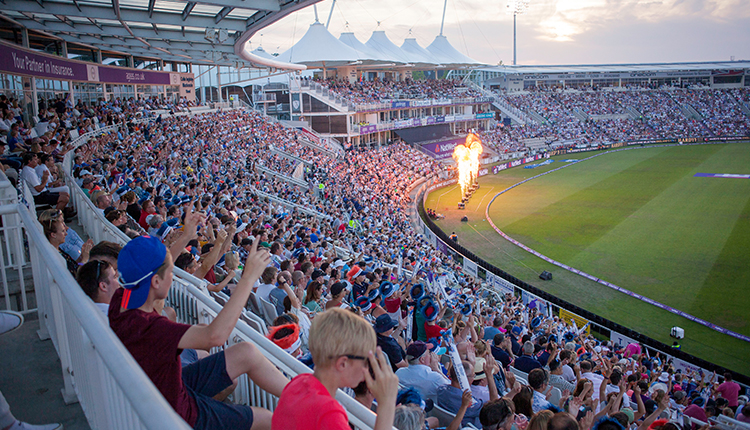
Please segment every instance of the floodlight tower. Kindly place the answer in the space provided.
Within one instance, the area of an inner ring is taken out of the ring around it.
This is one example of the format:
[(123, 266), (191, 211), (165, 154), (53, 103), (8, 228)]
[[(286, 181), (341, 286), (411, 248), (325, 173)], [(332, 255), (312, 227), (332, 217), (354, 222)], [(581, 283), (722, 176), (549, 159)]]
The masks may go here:
[(528, 9), (529, 5), (529, 0), (509, 0), (506, 9), (506, 13), (513, 15), (513, 60), (512, 64), (516, 66), (516, 19), (517, 15), (525, 14)]

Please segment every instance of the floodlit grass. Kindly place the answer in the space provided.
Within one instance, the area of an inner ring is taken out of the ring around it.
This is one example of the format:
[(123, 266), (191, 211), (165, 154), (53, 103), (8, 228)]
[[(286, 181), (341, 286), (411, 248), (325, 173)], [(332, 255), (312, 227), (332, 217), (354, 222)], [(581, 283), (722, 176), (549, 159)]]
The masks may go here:
[[(490, 217), (497, 226), (512, 237), (554, 259), (613, 283), (742, 334), (750, 335), (750, 296), (745, 291), (750, 284), (750, 179), (698, 178), (695, 173), (750, 173), (750, 145), (746, 143), (635, 149), (605, 154), (533, 180), (498, 197), (490, 208)], [(534, 169), (517, 168), (480, 178), (480, 188), (463, 211), (455, 209), (459, 194), (456, 186), (433, 191), (425, 205), (447, 216), (437, 224), (446, 232), (456, 231), (460, 242), (490, 262), (525, 281), (592, 312), (671, 345), (669, 330), (673, 325), (685, 328), (686, 337), (681, 343), (684, 351), (750, 376), (750, 344), (722, 334), (554, 266), (507, 242), (494, 232), (484, 218), (484, 210), (494, 195), (521, 180), (564, 165), (561, 160), (590, 157), (592, 153), (555, 157), (555, 163)], [(543, 269), (554, 273), (553, 281), (540, 281), (537, 276)], [(458, 221), (464, 215), (469, 216), (468, 224)]]

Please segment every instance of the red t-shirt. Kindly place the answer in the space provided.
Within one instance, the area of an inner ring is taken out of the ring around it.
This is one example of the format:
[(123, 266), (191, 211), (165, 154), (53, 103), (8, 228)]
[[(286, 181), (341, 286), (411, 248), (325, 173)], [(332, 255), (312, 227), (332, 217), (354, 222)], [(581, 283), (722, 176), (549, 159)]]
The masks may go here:
[(740, 385), (732, 381), (726, 381), (717, 387), (716, 391), (720, 393), (722, 397), (726, 399), (729, 407), (738, 407), (738, 396), (741, 388)]
[(424, 328), (426, 335), (426, 339), (440, 338), (442, 334), (446, 329), (444, 329), (437, 325), (438, 324), (431, 325), (426, 322), (425, 321)]
[(401, 305), (402, 300), (401, 297), (399, 297), (395, 299), (385, 299), (385, 307), (386, 311), (390, 314), (395, 312), (399, 310)]
[(148, 213), (144, 210), (142, 210), (140, 215), (140, 219), (139, 219), (138, 223), (144, 230), (148, 230), (149, 226), (146, 220), (148, 216), (154, 214), (155, 212)]
[(151, 380), (174, 409), (190, 426), (194, 426), (197, 419), (198, 409), (195, 401), (188, 393), (183, 384), (181, 375), (182, 371), (180, 356), (182, 350), (177, 347), (184, 333), (192, 326), (173, 322), (155, 312), (147, 313), (137, 309), (121, 312), (121, 302), (124, 289), (120, 288), (116, 291), (111, 300), (108, 317), (111, 328)]
[(272, 418), (272, 430), (350, 430), (346, 411), (336, 399), (332, 397), (323, 384), (313, 375), (313, 374), (308, 373), (295, 376), (284, 388)]

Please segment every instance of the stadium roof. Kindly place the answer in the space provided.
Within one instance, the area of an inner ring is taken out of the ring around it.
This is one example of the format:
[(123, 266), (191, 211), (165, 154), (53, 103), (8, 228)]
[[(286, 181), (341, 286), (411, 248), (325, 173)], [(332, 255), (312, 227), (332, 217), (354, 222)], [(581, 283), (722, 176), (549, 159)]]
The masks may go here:
[(379, 55), (371, 51), (372, 50), (358, 39), (356, 37), (353, 32), (342, 32), (339, 38), (341, 42), (354, 49), (358, 52), (359, 56), (359, 60), (364, 64), (372, 62), (377, 63), (382, 62), (378, 60)]
[(426, 49), (428, 51), (432, 54), (434, 58), (442, 64), (460, 65), (469, 66), (477, 66), (483, 64), (461, 53), (452, 46), (445, 36), (441, 34), (437, 36), (433, 41)]
[(58, 39), (96, 49), (141, 57), (198, 64), (249, 65), (235, 50), (235, 43), (242, 48), (254, 33), (291, 13), (322, 0), (75, 0), (4, 0), (0, 6), (0, 17), (18, 27), (23, 27), (40, 32)]
[(501, 72), (509, 74), (545, 74), (578, 73), (636, 72), (647, 71), (651, 72), (658, 71), (705, 70), (728, 70), (745, 69), (750, 68), (750, 61), (720, 61), (718, 62), (697, 62), (675, 63), (662, 63), (612, 64), (590, 65), (542, 65), (524, 66), (520, 65), (512, 66), (498, 66), (479, 68), (478, 70), (484, 71)]
[(439, 63), (430, 52), (418, 44), (415, 38), (406, 38), (400, 49), (413, 60), (411, 61), (418, 65), (435, 65)]
[(290, 48), (277, 57), (278, 61), (290, 63), (303, 64), (311, 68), (334, 67), (344, 66), (356, 62), (359, 58), (359, 53), (354, 49), (335, 38), (321, 23), (316, 22), (309, 26), (308, 30), (302, 38)]

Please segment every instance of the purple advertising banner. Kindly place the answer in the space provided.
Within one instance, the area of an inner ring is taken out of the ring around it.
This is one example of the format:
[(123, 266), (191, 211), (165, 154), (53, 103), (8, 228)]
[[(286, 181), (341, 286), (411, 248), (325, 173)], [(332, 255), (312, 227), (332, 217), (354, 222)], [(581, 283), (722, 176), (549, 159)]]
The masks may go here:
[(436, 120), (435, 117), (429, 116), (431, 117), (427, 117), (426, 122), (427, 125), (435, 124)]
[(448, 248), (446, 244), (441, 240), (438, 239), (437, 242), (437, 250), (441, 252), (446, 255), (450, 255), (448, 253)]
[(166, 85), (170, 85), (170, 77), (169, 73), (123, 68), (99, 66), (99, 79), (101, 82), (116, 83), (143, 84)]
[(176, 73), (162, 72), (125, 68), (104, 66), (97, 64), (70, 60), (55, 56), (18, 48), (2, 42), (0, 46), (0, 71), (13, 74), (27, 75), (32, 77), (85, 82), (167, 85), (180, 85), (180, 75)]
[(458, 138), (456, 139), (443, 141), (439, 142), (435, 142), (422, 145), (422, 150), (427, 152), (429, 154), (434, 154), (433, 157), (439, 159), (448, 158), (452, 156), (454, 148), (465, 140), (462, 138)]
[(65, 80), (84, 81), (88, 81), (87, 65), (79, 62), (69, 61), (59, 57), (34, 53), (29, 51), (15, 48), (2, 43), (0, 51), (0, 71), (16, 74), (28, 75), (38, 77)]
[(375, 125), (367, 125), (365, 126), (361, 126), (360, 129), (360, 134), (364, 134), (376, 132), (377, 130), (377, 126)]

